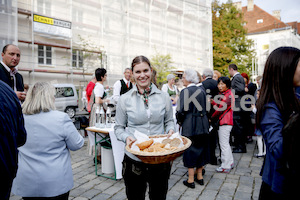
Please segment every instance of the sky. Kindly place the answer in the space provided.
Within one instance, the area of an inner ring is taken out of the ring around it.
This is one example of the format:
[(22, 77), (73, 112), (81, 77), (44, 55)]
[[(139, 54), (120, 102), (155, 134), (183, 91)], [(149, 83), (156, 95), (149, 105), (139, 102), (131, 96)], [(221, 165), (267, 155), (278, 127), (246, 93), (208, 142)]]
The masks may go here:
[[(254, 4), (256, 5), (270, 14), (272, 14), (273, 9), (274, 10), (281, 10), (281, 21), (286, 22), (291, 22), (296, 21), (300, 22), (300, 0), (254, 0)], [(247, 6), (247, 0), (232, 0), (232, 2), (237, 2), (242, 1), (242, 7)], [(228, 1), (226, 0), (219, 0), (220, 3), (225, 3)]]

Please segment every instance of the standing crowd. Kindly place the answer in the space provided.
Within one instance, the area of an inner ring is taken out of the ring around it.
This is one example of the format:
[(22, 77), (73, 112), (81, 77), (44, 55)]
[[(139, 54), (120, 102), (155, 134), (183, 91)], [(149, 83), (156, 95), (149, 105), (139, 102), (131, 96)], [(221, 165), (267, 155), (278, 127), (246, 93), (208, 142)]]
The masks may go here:
[[(182, 76), (183, 89), (179, 91), (175, 83), (176, 77), (172, 74), (167, 75), (167, 83), (159, 89), (156, 82), (156, 74), (148, 58), (144, 56), (137, 56), (132, 61), (131, 67), (124, 70), (124, 78), (115, 83), (112, 97), (108, 99), (104, 85), (107, 77), (107, 71), (103, 68), (96, 69), (94, 79), (86, 86), (87, 109), (90, 113), (90, 126), (95, 125), (96, 107), (102, 106), (105, 113), (107, 104), (116, 105), (114, 133), (118, 139), (128, 145), (136, 141), (133, 132), (138, 131), (147, 135), (165, 134), (169, 137), (176, 132), (178, 125), (180, 134), (190, 139), (192, 145), (183, 152), (183, 162), (188, 171), (188, 178), (182, 183), (189, 188), (195, 188), (195, 183), (204, 185), (205, 164), (218, 165), (215, 170), (220, 173), (228, 173), (235, 167), (233, 153), (247, 153), (247, 143), (253, 142), (252, 136), (257, 135), (258, 152), (255, 156), (264, 158), (264, 163), (261, 170), (262, 182), (259, 199), (292, 199), (296, 194), (298, 175), (296, 156), (300, 153), (296, 145), (299, 138), (300, 113), (300, 50), (292, 47), (280, 47), (271, 53), (266, 62), (263, 76), (257, 78), (258, 85), (251, 82), (247, 73), (238, 73), (238, 66), (234, 64), (227, 66), (230, 78), (210, 69), (204, 69), (201, 75), (193, 69), (186, 69)], [(80, 149), (84, 145), (84, 140), (67, 114), (55, 110), (55, 89), (50, 83), (38, 82), (33, 85), (24, 93), (23, 77), (18, 73), (17, 66), (20, 60), (20, 49), (14, 45), (7, 45), (3, 48), (0, 66), (0, 108), (1, 126), (0, 155), (1, 181), (5, 184), (0, 189), (0, 199), (9, 199), (10, 192), (23, 197), (23, 199), (46, 199), (67, 200), (73, 185), (73, 179), (70, 152)], [(150, 164), (145, 163), (125, 149), (125, 155), (123, 161), (123, 176), (128, 199), (144, 199), (148, 186), (150, 199), (166, 199), (172, 163)], [(220, 152), (220, 159), (216, 155), (217, 145)]]

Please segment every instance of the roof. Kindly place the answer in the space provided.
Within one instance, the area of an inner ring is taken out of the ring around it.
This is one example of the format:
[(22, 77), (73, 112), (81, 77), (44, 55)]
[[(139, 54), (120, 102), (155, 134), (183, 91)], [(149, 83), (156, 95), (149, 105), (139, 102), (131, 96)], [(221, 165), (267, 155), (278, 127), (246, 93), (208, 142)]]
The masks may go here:
[(252, 11), (247, 11), (247, 6), (242, 7), (242, 12), (244, 15), (244, 20), (248, 23), (244, 26), (248, 31), (248, 33), (253, 33), (262, 32), (275, 29), (289, 27), (290, 25), (281, 21), (274, 16), (270, 14), (256, 5), (255, 4)]

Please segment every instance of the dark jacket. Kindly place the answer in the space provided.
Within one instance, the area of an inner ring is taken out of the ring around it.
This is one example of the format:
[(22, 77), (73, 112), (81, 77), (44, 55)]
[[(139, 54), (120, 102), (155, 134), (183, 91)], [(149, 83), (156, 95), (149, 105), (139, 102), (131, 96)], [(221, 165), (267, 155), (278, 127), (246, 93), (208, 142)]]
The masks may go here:
[(216, 95), (218, 94), (218, 82), (215, 80), (211, 78), (208, 78), (202, 82), (202, 86), (203, 85), (205, 89), (206, 95), (211, 95), (212, 98)]
[[(18, 99), (15, 93), (8, 85), (1, 81), (0, 82), (0, 179), (3, 184), (11, 184), (13, 180), (16, 175), (17, 169), (17, 162), (18, 152), (17, 148), (21, 146), (25, 143), (26, 139), (26, 131), (24, 127), (24, 121), (21, 107)], [(7, 191), (6, 197), (2, 196), (6, 194), (0, 193), (0, 199), (8, 199), (10, 191)]]
[[(182, 135), (189, 137), (191, 136), (204, 134), (208, 134), (209, 132), (209, 123), (208, 118), (206, 114), (206, 95), (202, 88), (195, 86), (190, 86), (182, 90), (180, 94), (179, 102), (178, 106), (179, 106), (176, 116), (178, 124), (182, 126)], [(197, 102), (191, 101), (189, 101), (189, 99), (195, 92), (199, 93), (192, 99), (196, 101)], [(196, 107), (197, 103), (201, 106), (201, 109)], [(185, 106), (188, 108), (185, 111), (184, 104), (189, 104)]]
[[(204, 87), (207, 97), (209, 95), (210, 98), (214, 98), (217, 94), (218, 95), (219, 90), (218, 89), (218, 82), (215, 80), (211, 78), (208, 78), (202, 82), (202, 86)], [(209, 108), (207, 115), (208, 113), (208, 118), (211, 119), (211, 115), (213, 114), (215, 110), (214, 111), (213, 106), (210, 106), (210, 110)]]
[(237, 73), (239, 74), (237, 74), (232, 78), (231, 82), (231, 86), (232, 92), (233, 94), (238, 96), (235, 100), (235, 107), (237, 108), (241, 108), (240, 102), (243, 95), (244, 97), (245, 93), (245, 83), (244, 79), (241, 75), (241, 74)]
[[(12, 80), (11, 82), (10, 74), (0, 62), (0, 80), (1, 80), (7, 84), (14, 90)], [(17, 73), (15, 74), (16, 82), (16, 87), (17, 91), (24, 91), (24, 89), (23, 78), (21, 74)]]

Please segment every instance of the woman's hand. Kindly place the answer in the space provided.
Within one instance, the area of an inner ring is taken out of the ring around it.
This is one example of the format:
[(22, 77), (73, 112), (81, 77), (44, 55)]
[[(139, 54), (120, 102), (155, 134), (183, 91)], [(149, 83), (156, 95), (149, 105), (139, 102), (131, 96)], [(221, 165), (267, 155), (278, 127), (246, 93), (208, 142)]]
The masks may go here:
[(169, 131), (167, 135), (167, 138), (171, 137), (172, 134), (174, 134), (174, 130), (173, 129), (169, 130)]
[(137, 140), (133, 138), (134, 137), (128, 136), (126, 139), (126, 145), (129, 145), (135, 142)]

